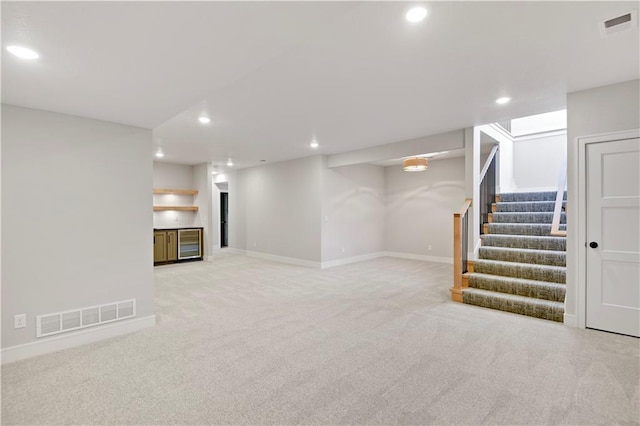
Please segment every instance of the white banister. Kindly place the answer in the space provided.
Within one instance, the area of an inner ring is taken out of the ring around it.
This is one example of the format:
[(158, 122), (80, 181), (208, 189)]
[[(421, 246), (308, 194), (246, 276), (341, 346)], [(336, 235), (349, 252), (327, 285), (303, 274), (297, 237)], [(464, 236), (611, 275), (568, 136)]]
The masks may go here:
[(550, 234), (553, 236), (566, 236), (567, 234), (566, 230), (560, 230), (560, 223), (565, 189), (567, 177), (567, 155), (565, 149), (563, 160), (558, 178), (558, 186), (554, 209), (554, 213), (552, 221), (552, 225)]

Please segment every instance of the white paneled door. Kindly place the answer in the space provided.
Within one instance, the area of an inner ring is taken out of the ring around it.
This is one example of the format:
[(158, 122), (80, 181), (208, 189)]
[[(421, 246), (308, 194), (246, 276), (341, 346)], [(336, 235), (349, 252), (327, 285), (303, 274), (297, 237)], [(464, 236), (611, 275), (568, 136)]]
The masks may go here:
[(640, 337), (640, 138), (586, 144), (586, 154), (586, 203), (587, 207), (586, 252), (586, 327)]

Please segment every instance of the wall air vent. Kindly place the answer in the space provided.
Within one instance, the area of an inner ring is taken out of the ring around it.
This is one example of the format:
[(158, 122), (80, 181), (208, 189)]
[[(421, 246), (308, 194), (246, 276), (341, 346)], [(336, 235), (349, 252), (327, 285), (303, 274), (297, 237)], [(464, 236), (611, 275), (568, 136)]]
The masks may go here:
[(601, 32), (604, 37), (623, 31), (632, 29), (638, 27), (637, 10), (635, 10), (613, 17), (604, 21), (600, 25)]
[(129, 318), (135, 317), (136, 313), (136, 300), (132, 299), (123, 301), (77, 309), (73, 310), (38, 316), (36, 318), (36, 337), (38, 338), (76, 330), (108, 323)]

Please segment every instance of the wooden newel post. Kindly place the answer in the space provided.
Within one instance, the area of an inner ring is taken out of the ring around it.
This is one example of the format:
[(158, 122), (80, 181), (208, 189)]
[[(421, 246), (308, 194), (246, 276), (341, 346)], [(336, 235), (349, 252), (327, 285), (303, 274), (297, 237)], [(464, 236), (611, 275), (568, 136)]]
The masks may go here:
[(453, 220), (454, 237), (453, 246), (453, 286), (451, 290), (451, 300), (458, 302), (462, 302), (462, 246), (461, 242), (462, 226), (461, 213), (454, 213)]
[[(463, 239), (469, 238), (466, 234), (468, 230), (466, 225), (468, 210), (471, 204), (471, 199), (466, 199), (464, 204), (460, 211), (453, 215), (454, 240), (453, 243), (453, 285), (451, 289), (451, 300), (463, 303), (463, 282), (466, 287), (466, 283), (463, 279), (463, 272), (467, 272), (465, 262), (467, 262), (466, 253), (463, 253), (463, 247), (466, 251), (466, 244), (463, 245)], [(463, 220), (465, 225), (463, 230)]]

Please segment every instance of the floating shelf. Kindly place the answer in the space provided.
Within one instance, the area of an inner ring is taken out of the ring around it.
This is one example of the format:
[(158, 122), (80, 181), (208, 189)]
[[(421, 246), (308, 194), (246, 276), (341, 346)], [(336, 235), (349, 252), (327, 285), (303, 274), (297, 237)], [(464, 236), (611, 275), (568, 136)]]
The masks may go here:
[(189, 190), (175, 189), (171, 189), (153, 188), (153, 194), (164, 194), (185, 195), (196, 195), (198, 194), (198, 190)]
[(198, 211), (198, 207), (196, 206), (154, 206), (152, 211)]

